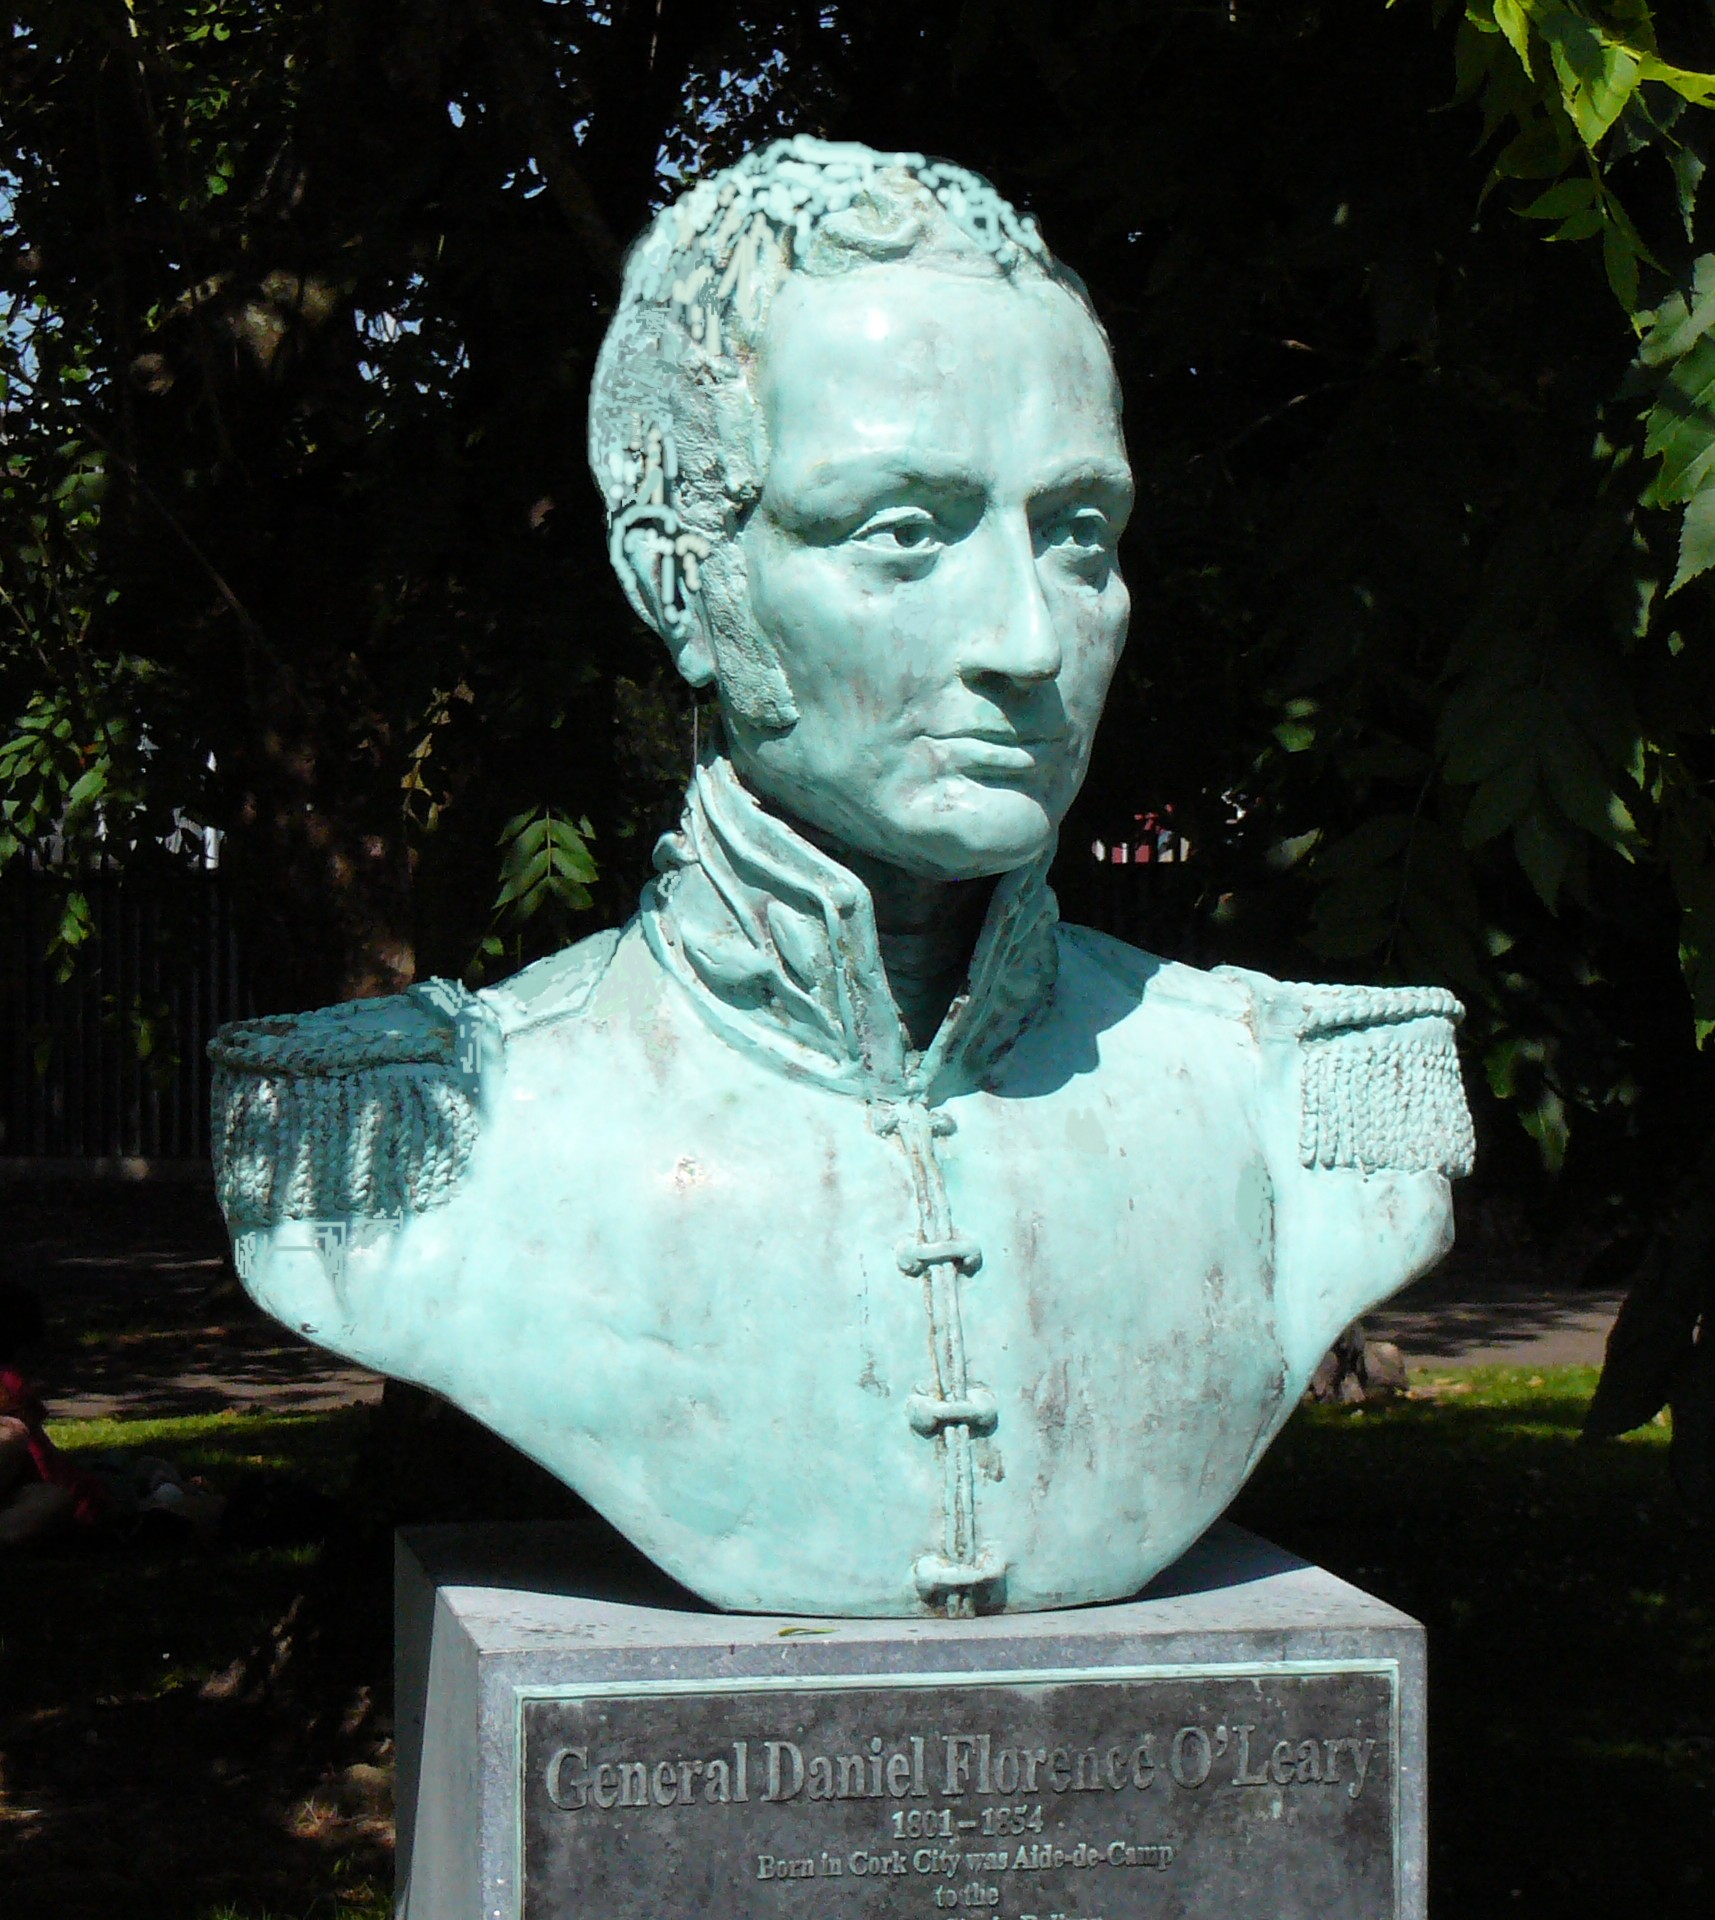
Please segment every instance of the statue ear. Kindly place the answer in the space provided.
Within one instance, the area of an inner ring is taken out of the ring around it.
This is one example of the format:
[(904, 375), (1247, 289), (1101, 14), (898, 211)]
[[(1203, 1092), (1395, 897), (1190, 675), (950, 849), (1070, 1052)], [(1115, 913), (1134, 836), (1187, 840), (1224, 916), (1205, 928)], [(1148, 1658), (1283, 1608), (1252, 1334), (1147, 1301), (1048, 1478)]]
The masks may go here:
[(792, 727), (799, 714), (781, 663), (751, 617), (744, 557), (739, 541), (730, 537), (717, 545), (694, 535), (673, 540), (652, 523), (635, 523), (614, 537), (611, 552), (621, 583), (634, 610), (665, 642), (682, 677), (694, 688), (716, 683), (723, 707), (735, 717), (771, 733)]
[(716, 661), (697, 599), (697, 555), (681, 556), (676, 550), (679, 544), (647, 521), (616, 530), (609, 549), (618, 578), (633, 610), (666, 644), (678, 671), (692, 687), (704, 687), (716, 679)]
[(729, 717), (764, 732), (775, 733), (790, 729), (800, 716), (788, 680), (772, 644), (759, 629), (751, 607), (747, 566), (741, 538), (733, 537), (713, 549), (700, 565), (695, 617), (709, 655), (722, 704)]

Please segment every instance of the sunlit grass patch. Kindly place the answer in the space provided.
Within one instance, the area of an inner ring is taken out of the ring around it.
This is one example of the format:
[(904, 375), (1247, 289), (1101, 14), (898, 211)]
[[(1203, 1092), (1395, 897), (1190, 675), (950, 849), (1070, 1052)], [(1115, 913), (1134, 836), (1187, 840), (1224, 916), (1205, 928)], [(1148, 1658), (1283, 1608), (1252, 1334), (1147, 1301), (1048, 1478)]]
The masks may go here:
[[(83, 1697), (150, 1697), (208, 1679), (261, 1636), (288, 1603), (319, 1548), (299, 1541), (240, 1549), (218, 1541), (134, 1548), (114, 1540), (71, 1538), (8, 1557), (0, 1587), (0, 1703), (13, 1712)], [(325, 1494), (337, 1494), (345, 1484), (368, 1414), (362, 1407), (315, 1413), (223, 1413), (162, 1419), (54, 1421), (48, 1431), (73, 1456), (114, 1452), (159, 1455), (218, 1492), (230, 1492), (249, 1475), (286, 1475)]]
[(368, 1408), (351, 1406), (321, 1412), (293, 1413), (225, 1410), (218, 1413), (146, 1419), (109, 1418), (49, 1421), (48, 1430), (57, 1445), (69, 1452), (131, 1451), (162, 1455), (188, 1473), (215, 1478), (250, 1471), (297, 1474), (337, 1491), (368, 1418)]
[(1414, 1370), (1411, 1397), (1362, 1407), (1301, 1407), (1237, 1504), (1233, 1517), (1422, 1619), (1429, 1631), (1432, 1881), (1436, 1914), (1459, 1920), (1502, 1914), (1554, 1920), (1621, 1910), (1691, 1920), (1715, 1911), (1715, 1538), (1691, 1523), (1670, 1482), (1664, 1425), (1594, 1445), (1579, 1437), (1597, 1370), (1589, 1367)]

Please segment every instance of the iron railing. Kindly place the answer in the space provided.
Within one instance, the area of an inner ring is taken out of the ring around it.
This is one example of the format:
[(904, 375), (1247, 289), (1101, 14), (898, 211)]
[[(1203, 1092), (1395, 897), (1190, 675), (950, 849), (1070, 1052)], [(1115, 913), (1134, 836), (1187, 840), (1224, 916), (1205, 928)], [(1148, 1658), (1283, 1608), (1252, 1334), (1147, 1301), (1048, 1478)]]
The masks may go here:
[(209, 1081), (205, 1045), (219, 1024), (254, 1010), (233, 921), (230, 881), (219, 869), (140, 876), (107, 869), (82, 872), (76, 882), (91, 906), (91, 929), (66, 980), (46, 948), (64, 897), (65, 875), (17, 863), (0, 876), (0, 1155), (88, 1159), (205, 1159), (209, 1148)]

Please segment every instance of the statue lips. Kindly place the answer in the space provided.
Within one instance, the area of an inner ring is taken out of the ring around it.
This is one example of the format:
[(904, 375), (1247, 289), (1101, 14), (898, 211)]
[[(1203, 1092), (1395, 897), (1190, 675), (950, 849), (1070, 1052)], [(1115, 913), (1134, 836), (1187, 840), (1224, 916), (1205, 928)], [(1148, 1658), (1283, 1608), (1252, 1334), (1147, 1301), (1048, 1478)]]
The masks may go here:
[(1028, 733), (1009, 726), (963, 726), (944, 733), (929, 733), (925, 736), (953, 758), (981, 766), (1016, 768), (1021, 772), (1050, 760), (1067, 743), (1064, 728), (1052, 728), (1047, 732)]
[(969, 777), (995, 779), (1022, 778), (1049, 771), (1065, 744), (1065, 734), (1023, 734), (1010, 729), (976, 728), (953, 733), (929, 736), (953, 769)]

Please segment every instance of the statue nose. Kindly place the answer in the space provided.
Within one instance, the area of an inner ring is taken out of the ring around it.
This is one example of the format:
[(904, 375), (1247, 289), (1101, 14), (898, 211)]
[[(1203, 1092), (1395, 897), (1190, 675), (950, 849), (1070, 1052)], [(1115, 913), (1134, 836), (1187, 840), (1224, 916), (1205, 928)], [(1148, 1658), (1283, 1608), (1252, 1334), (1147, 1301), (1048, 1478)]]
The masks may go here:
[(1059, 633), (1038, 567), (1031, 529), (1022, 520), (1020, 525), (996, 529), (996, 537), (984, 543), (978, 558), (982, 584), (977, 596), (965, 653), (965, 671), (970, 676), (994, 675), (1028, 683), (1054, 680), (1062, 669), (1063, 655)]

